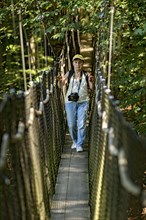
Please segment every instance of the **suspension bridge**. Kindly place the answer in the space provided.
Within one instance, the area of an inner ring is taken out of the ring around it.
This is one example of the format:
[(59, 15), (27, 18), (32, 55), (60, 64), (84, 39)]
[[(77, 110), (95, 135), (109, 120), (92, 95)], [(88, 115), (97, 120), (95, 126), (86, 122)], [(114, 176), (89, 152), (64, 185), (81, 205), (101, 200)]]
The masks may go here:
[(51, 69), (43, 71), (38, 83), (32, 80), (28, 90), (26, 87), (25, 92), (11, 90), (9, 94), (5, 94), (0, 104), (0, 177), (0, 220), (7, 220), (81, 220), (85, 219), (98, 220), (119, 220), (146, 219), (142, 212), (146, 204), (146, 199), (145, 190), (143, 182), (146, 160), (146, 142), (143, 138), (139, 137), (131, 126), (125, 119), (118, 106), (117, 100), (114, 99), (102, 71), (99, 67), (99, 58), (100, 52), (97, 45), (93, 47), (91, 35), (80, 38), (80, 51), (84, 55), (86, 64), (85, 68), (89, 71), (94, 70), (95, 82), (95, 89), (92, 95), (87, 125), (87, 136), (84, 151), (79, 154), (70, 148), (72, 143), (67, 128), (64, 107), (64, 91), (60, 90), (57, 85), (57, 77), (61, 70), (62, 63), (67, 56), (66, 54), (54, 63)]

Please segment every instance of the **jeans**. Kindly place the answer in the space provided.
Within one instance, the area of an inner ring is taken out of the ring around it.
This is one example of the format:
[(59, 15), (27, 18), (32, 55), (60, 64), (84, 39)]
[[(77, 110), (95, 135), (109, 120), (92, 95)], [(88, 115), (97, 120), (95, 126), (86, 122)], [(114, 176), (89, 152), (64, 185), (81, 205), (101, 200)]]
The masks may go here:
[(88, 116), (89, 102), (86, 101), (81, 103), (74, 102), (66, 103), (65, 106), (66, 113), (67, 117), (67, 121), (69, 129), (69, 132), (73, 141), (74, 145), (75, 143), (77, 147), (83, 147), (84, 141), (85, 141), (86, 131), (86, 120)]

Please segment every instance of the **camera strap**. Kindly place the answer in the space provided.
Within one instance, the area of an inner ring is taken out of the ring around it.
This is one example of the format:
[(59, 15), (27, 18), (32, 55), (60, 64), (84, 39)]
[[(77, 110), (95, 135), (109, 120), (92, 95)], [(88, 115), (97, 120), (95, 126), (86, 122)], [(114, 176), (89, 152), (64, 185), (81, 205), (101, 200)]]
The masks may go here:
[[(81, 74), (78, 87), (78, 94), (79, 92), (82, 79), (82, 72), (81, 70)], [(74, 85), (75, 73), (73, 75), (72, 87), (71, 91), (72, 93), (73, 85)]]

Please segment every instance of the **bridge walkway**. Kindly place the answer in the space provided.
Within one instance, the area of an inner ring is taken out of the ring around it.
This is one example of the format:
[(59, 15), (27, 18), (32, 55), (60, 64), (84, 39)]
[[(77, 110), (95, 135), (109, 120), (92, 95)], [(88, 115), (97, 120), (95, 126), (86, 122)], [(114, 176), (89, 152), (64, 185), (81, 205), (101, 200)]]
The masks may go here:
[[(59, 168), (58, 176), (57, 180), (55, 193), (52, 206), (52, 220), (81, 220), (86, 219), (86, 220), (90, 219), (89, 198), (89, 191), (88, 168), (88, 147), (87, 143), (85, 144), (84, 151), (78, 154), (75, 150), (71, 150), (71, 146), (72, 144), (71, 139), (69, 134), (66, 134), (66, 140), (64, 150), (62, 154), (61, 162)], [(84, 69), (91, 73), (92, 71), (92, 59), (93, 53), (92, 36), (89, 34), (82, 34), (80, 37), (80, 53), (84, 56), (85, 60)]]
[(87, 144), (85, 145), (84, 150), (83, 152), (77, 153), (76, 150), (71, 150), (71, 146), (72, 144), (71, 139), (69, 134), (66, 134), (66, 139), (64, 149), (61, 160), (58, 173), (55, 194), (53, 199), (52, 208), (52, 220), (85, 220), (89, 220), (90, 218), (89, 199), (89, 189), (88, 168), (88, 148)]

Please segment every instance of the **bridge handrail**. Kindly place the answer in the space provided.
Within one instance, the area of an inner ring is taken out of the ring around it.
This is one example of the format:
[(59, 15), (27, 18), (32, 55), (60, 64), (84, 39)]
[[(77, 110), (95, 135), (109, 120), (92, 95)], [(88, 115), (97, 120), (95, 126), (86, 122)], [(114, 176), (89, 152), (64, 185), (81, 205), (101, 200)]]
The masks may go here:
[(26, 92), (22, 92), (15, 93), (13, 89), (9, 94), (5, 94), (0, 106), (0, 177), (1, 175), (0, 184), (0, 189), (1, 205), (0, 207), (1, 219), (10, 219), (14, 220), (19, 219), (32, 219), (48, 220), (51, 219), (51, 203), (54, 193), (58, 169), (65, 138), (66, 123), (64, 113), (64, 102), (62, 93), (57, 87), (55, 83), (57, 73), (54, 74), (51, 68), (51, 71), (43, 71), (42, 76), (39, 83), (34, 81), (30, 82), (30, 88)]
[(141, 216), (142, 210), (146, 200), (145, 194), (145, 190), (143, 186), (143, 179), (146, 161), (146, 140), (138, 136), (130, 124), (126, 120), (118, 106), (118, 101), (116, 101), (108, 88), (107, 90), (106, 82), (101, 69), (96, 69), (95, 74), (96, 81), (95, 94), (93, 97), (92, 111), (93, 111), (89, 127), (89, 170), (90, 192), (91, 219), (97, 220), (104, 219), (110, 219), (114, 220), (121, 219), (127, 219), (131, 215), (130, 210), (134, 209), (137, 216)]

